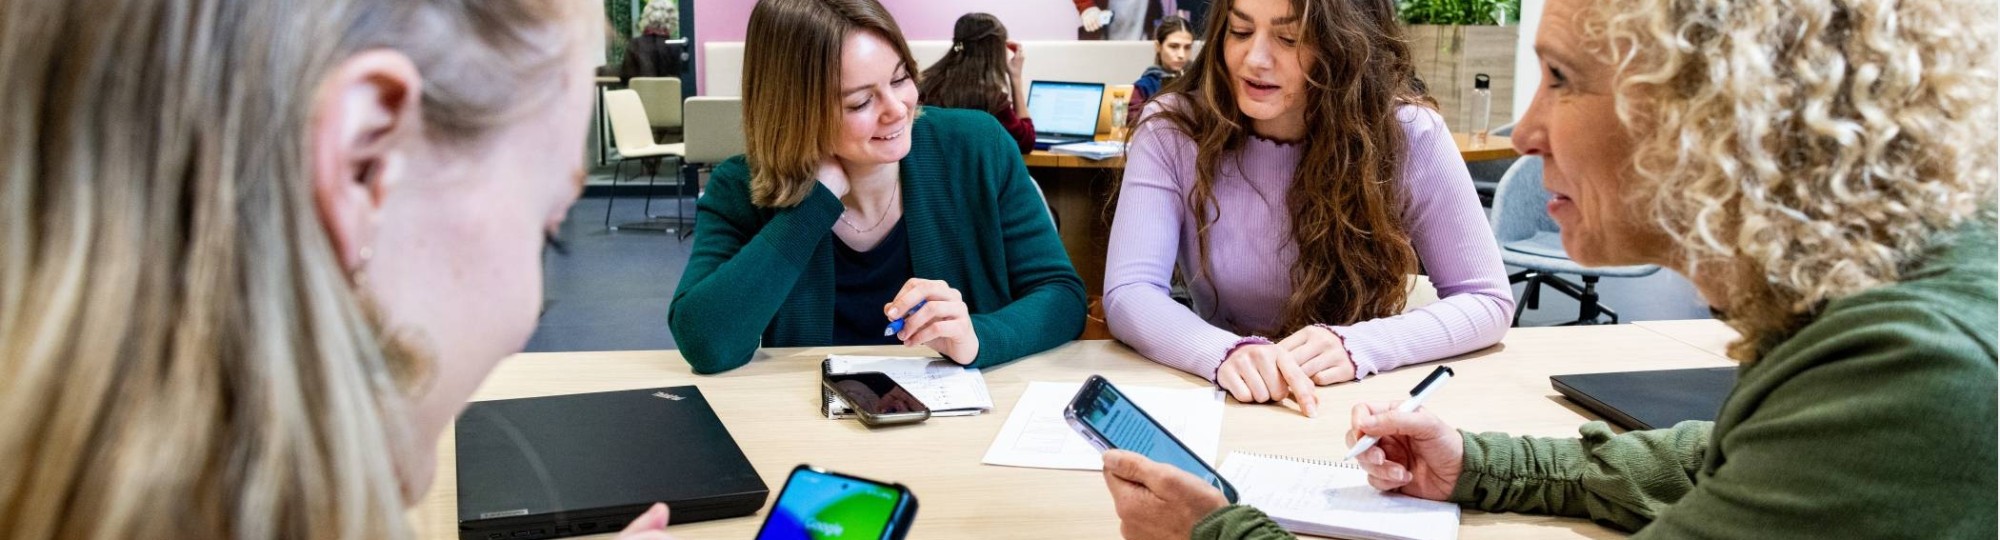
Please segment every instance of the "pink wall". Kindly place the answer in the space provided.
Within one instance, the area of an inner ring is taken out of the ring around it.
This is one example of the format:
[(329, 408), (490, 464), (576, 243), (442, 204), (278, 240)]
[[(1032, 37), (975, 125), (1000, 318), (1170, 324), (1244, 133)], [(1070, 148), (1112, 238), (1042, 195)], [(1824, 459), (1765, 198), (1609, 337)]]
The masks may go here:
[[(906, 38), (912, 40), (949, 40), (954, 22), (959, 16), (969, 12), (987, 12), (999, 17), (1008, 28), (1010, 37), (1017, 40), (1073, 40), (1078, 23), (1072, 0), (880, 0), (896, 19)], [(710, 41), (743, 41), (750, 13), (756, 0), (694, 0), (696, 51), (697, 59), (703, 54), (701, 44)], [(705, 80), (705, 74), (697, 72), (697, 78)]]

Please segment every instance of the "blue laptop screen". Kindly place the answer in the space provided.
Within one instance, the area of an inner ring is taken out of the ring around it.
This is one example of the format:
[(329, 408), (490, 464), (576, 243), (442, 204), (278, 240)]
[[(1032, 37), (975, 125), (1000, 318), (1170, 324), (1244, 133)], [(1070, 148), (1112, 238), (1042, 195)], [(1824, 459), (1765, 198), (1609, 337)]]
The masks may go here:
[(1051, 82), (1035, 81), (1030, 84), (1028, 108), (1038, 132), (1066, 135), (1089, 136), (1095, 133), (1104, 88), (1102, 84)]

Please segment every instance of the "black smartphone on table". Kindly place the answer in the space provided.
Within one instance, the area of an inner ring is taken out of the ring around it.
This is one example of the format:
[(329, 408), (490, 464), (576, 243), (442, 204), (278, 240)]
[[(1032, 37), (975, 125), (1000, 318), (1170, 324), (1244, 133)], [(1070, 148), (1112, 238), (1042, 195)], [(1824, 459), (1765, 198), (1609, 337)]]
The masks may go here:
[(1220, 490), (1230, 503), (1238, 502), (1238, 494), (1231, 484), (1157, 421), (1101, 376), (1093, 375), (1083, 385), (1064, 411), (1065, 421), (1101, 452), (1113, 449), (1127, 450), (1143, 455), (1154, 461), (1169, 464), (1188, 472)]
[(920, 422), (929, 418), (931, 412), (924, 403), (886, 374), (872, 371), (840, 374), (823, 373), (823, 386), (850, 407), (864, 424), (875, 426)]
[(897, 540), (905, 538), (917, 513), (917, 499), (909, 489), (901, 484), (880, 482), (800, 464), (793, 469), (756, 536), (757, 540)]

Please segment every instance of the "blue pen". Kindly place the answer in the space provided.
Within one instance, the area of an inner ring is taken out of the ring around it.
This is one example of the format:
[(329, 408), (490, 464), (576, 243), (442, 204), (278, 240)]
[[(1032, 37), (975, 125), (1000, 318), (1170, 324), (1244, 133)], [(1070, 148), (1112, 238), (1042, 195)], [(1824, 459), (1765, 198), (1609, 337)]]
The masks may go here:
[(927, 300), (920, 302), (915, 306), (908, 310), (904, 316), (895, 320), (888, 324), (883, 333), (885, 337), (895, 335), (902, 331), (908, 318), (913, 315), (920, 309), (927, 304)]

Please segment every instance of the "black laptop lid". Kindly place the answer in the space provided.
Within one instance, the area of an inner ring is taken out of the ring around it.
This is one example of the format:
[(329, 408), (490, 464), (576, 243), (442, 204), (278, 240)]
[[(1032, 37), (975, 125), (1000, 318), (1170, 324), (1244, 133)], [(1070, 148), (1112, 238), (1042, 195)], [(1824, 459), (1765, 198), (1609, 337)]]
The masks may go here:
[(1640, 430), (1666, 428), (1687, 420), (1714, 421), (1735, 383), (1737, 367), (1561, 375), (1551, 377), (1552, 386), (1564, 396), (1613, 423), (1628, 430)]
[(512, 515), (536, 515), (554, 512), (590, 512), (613, 508), (726, 497), (755, 494), (760, 505), (768, 489), (696, 387), (678, 387), (476, 402), (460, 416), (456, 429), (459, 517), (462, 522)]

